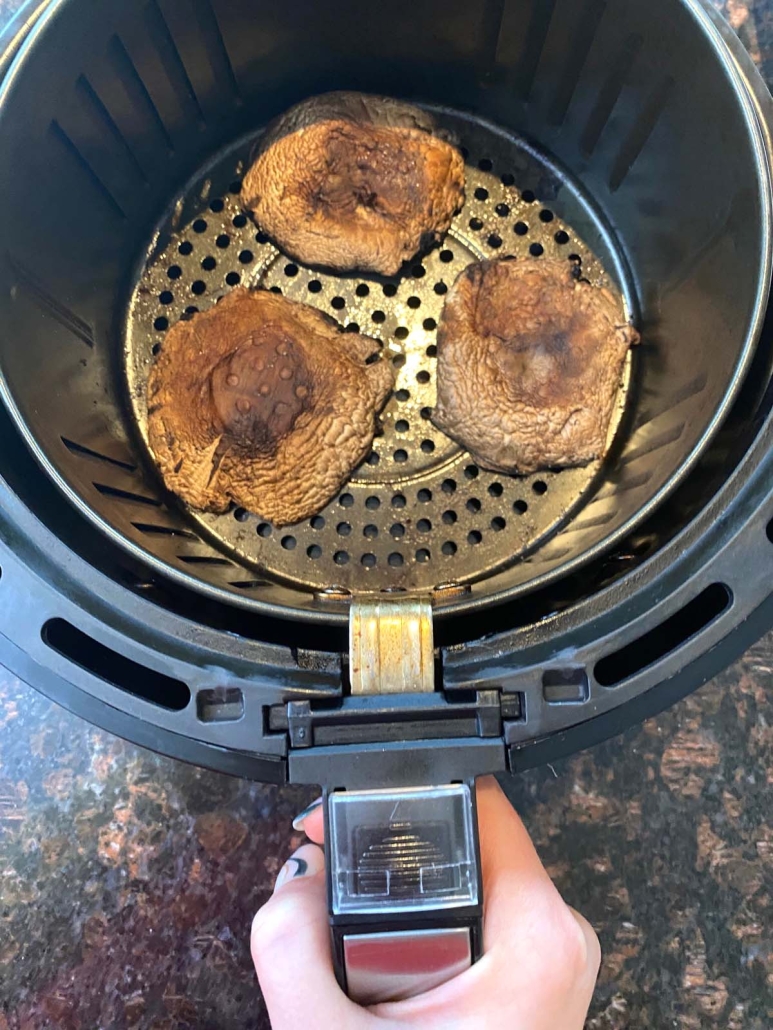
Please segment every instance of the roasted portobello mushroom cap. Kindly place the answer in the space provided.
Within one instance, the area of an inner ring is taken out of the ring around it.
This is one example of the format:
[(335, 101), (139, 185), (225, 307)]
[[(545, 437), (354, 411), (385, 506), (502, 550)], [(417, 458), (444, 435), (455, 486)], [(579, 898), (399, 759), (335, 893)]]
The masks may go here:
[(149, 443), (167, 488), (195, 509), (224, 513), (232, 502), (279, 526), (313, 516), (329, 501), (371, 449), (378, 414), (393, 388), (393, 374), (390, 364), (379, 359), (380, 343), (359, 334), (341, 332), (336, 322), (318, 310), (267, 291), (236, 288), (212, 308), (172, 327), (165, 337), (164, 346), (151, 371), (148, 385)]
[(539, 470), (583, 465), (603, 455), (627, 351), (640, 337), (625, 315), (621, 297), (579, 279), (575, 267), (570, 262), (537, 258), (506, 258), (473, 263), (460, 274), (447, 296), (438, 331), (437, 404), (432, 415), (432, 423), (467, 449), (480, 466), (497, 472), (529, 474)]
[(417, 107), (388, 98), (339, 91), (309, 99), (290, 109), (267, 129), (242, 185), (242, 201), (261, 227), (284, 252), (304, 264), (323, 266), (338, 271), (362, 271), (390, 276), (396, 274), (404, 263), (441, 240), (464, 201), (464, 161), (451, 136), (437, 128), (431, 115)]

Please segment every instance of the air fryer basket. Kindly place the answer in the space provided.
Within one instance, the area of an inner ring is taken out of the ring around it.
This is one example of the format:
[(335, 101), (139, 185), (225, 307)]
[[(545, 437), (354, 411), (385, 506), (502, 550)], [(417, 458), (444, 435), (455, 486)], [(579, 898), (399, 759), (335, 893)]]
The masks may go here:
[[(666, 544), (708, 508), (761, 424), (769, 349), (763, 326), (769, 290), (771, 195), (765, 97), (752, 73), (696, 1), (452, 0), (370, 5), (345, 0), (287, 8), (267, 0), (151, 0), (137, 3), (61, 0), (46, 5), (7, 73), (0, 97), (0, 208), (4, 233), (0, 289), (0, 389), (7, 411), (1, 469), (26, 529), (45, 529), (95, 581), (84, 590), (47, 569), (35, 578), (88, 613), (87, 624), (43, 604), (42, 636), (16, 641), (27, 655), (56, 653), (94, 677), (114, 686), (122, 678), (100, 646), (170, 680), (119, 702), (142, 721), (151, 702), (165, 706), (179, 684), (181, 721), (165, 729), (260, 754), (283, 755), (287, 740), (263, 717), (258, 741), (227, 723), (243, 719), (245, 689), (227, 684), (252, 677), (246, 643), (236, 672), (224, 636), (269, 641), (261, 704), (342, 691), (337, 628), (345, 624), (349, 597), (395, 590), (429, 593), (456, 649), (445, 656), (445, 683), (467, 689), (484, 684), (487, 656), (470, 641), (487, 630), (524, 626), (589, 603), (605, 610), (604, 587), (644, 561), (664, 558)], [(400, 377), (372, 456), (319, 517), (280, 532), (240, 509), (219, 518), (196, 516), (165, 495), (143, 442), (144, 375), (169, 326), (189, 308), (209, 305), (237, 282), (278, 288), (382, 339)], [(431, 427), (435, 328), (446, 287), (469, 260), (504, 253), (564, 256), (594, 282), (615, 281), (642, 331), (609, 457), (589, 468), (515, 479), (486, 473)], [(460, 136), (467, 155), (468, 201), (445, 244), (394, 279), (331, 276), (300, 267), (279, 253), (238, 207), (239, 180), (251, 143), (268, 119), (313, 92), (348, 88), (397, 96), (432, 107)], [(604, 674), (587, 673), (576, 655), (540, 687), (540, 703), (594, 704), (583, 717), (600, 712)], [(136, 652), (108, 640), (133, 622), (128, 607), (137, 600), (158, 614), (141, 617)], [(525, 702), (505, 743), (514, 745), (557, 725), (549, 720), (530, 723)], [(193, 639), (222, 673), (208, 678), (203, 653), (193, 674), (181, 654)], [(285, 618), (299, 619), (294, 641), (311, 649), (287, 658)], [(152, 641), (168, 618), (181, 620), (172, 645)], [(528, 693), (498, 669), (497, 688)], [(631, 571), (629, 600), (646, 581)], [(116, 589), (109, 615), (93, 610)], [(752, 360), (756, 370), (733, 409)], [(625, 613), (625, 592), (609, 610)], [(31, 568), (21, 545), (15, 559)]]

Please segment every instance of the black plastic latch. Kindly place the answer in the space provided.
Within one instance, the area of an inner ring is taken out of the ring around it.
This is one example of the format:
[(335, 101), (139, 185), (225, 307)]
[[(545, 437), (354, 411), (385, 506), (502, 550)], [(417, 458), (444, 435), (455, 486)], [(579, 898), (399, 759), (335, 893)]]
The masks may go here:
[(340, 699), (290, 701), (285, 705), (274, 705), (267, 710), (269, 732), (286, 733), (292, 749), (447, 739), (500, 738), (503, 733), (503, 722), (519, 718), (523, 704), (521, 695), (504, 695), (497, 689), (451, 693), (350, 696)]
[(287, 729), (291, 747), (296, 748), (311, 747), (313, 742), (313, 733), (311, 705), (309, 701), (292, 701), (287, 704)]
[(496, 690), (477, 691), (477, 728), (479, 737), (493, 737), (500, 736), (502, 732), (502, 720), (500, 702), (500, 693)]

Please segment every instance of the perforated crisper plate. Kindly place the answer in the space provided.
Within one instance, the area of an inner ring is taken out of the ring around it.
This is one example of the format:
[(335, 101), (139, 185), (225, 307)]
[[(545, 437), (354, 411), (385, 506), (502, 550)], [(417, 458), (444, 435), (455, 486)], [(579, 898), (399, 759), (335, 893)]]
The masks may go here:
[[(524, 142), (477, 121), (441, 111), (438, 119), (456, 132), (466, 151), (467, 200), (444, 243), (394, 277), (333, 275), (299, 265), (278, 251), (240, 207), (238, 191), (252, 140), (242, 141), (195, 182), (160, 228), (132, 297), (125, 356), (130, 399), (143, 440), (147, 429), (146, 385), (149, 368), (163, 345), (165, 330), (183, 316), (207, 309), (236, 284), (267, 288), (318, 307), (340, 321), (343, 332), (358, 330), (379, 339), (398, 372), (394, 394), (381, 416), (383, 428), (369, 457), (325, 509), (305, 522), (278, 530), (254, 514), (238, 508), (224, 515), (187, 512), (203, 534), (228, 556), (270, 577), (318, 592), (335, 587), (356, 593), (392, 589), (430, 590), (447, 583), (466, 584), (486, 576), (536, 549), (582, 507), (599, 473), (600, 461), (583, 468), (523, 477), (501, 476), (478, 468), (463, 449), (433, 427), (428, 417), (436, 397), (436, 328), (448, 288), (467, 264), (480, 258), (510, 254), (558, 257), (581, 264), (583, 276), (596, 285), (621, 282), (610, 265), (615, 259), (610, 250), (604, 255), (608, 271), (572, 227), (556, 217), (547, 198), (569, 188)], [(578, 212), (573, 222), (603, 241), (592, 211), (582, 197), (561, 195), (563, 209)], [(611, 434), (619, 424), (631, 371), (627, 362)], [(541, 201), (524, 185), (537, 184)]]

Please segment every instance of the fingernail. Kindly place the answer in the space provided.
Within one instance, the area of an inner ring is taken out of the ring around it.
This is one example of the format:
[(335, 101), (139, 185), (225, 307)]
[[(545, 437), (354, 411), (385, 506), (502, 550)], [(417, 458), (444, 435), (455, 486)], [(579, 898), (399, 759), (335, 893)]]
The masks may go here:
[(306, 818), (317, 808), (322, 804), (322, 797), (318, 798), (310, 804), (295, 817), (292, 822), (293, 830), (300, 831)]
[(304, 859), (296, 857), (292, 857), (285, 862), (278, 875), (274, 887), (274, 892), (289, 880), (305, 875), (308, 869), (308, 864)]

